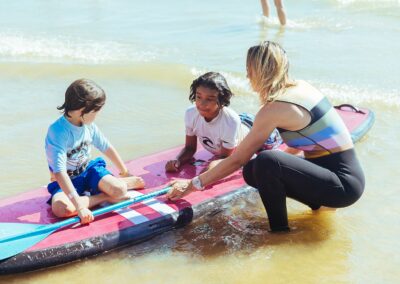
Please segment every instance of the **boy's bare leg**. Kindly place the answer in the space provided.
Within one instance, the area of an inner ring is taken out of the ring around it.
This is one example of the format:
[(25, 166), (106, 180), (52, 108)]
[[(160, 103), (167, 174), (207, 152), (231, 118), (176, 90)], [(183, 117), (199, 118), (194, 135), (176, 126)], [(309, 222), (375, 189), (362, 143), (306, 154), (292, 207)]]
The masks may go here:
[(99, 182), (98, 186), (100, 191), (101, 191), (110, 197), (114, 199), (124, 199), (128, 198), (127, 193), (127, 189), (134, 189), (143, 188), (145, 184), (143, 178), (134, 176), (119, 178), (117, 178), (111, 175), (105, 175)]
[(274, 0), (274, 1), (276, 8), (277, 14), (281, 25), (286, 25), (286, 13), (283, 4), (283, 0)]
[[(70, 200), (65, 194), (64, 192), (59, 192), (54, 195), (52, 199), (52, 212), (58, 217), (68, 217), (78, 215), (75, 207)], [(101, 193), (93, 196), (80, 196), (81, 201), (86, 208), (91, 208), (103, 202), (108, 201), (108, 197), (105, 193)]]
[[(99, 188), (102, 193), (96, 195), (90, 196), (81, 196), (79, 197), (82, 203), (82, 205), (88, 208), (91, 208), (102, 203), (106, 201), (113, 203), (119, 202), (126, 199), (130, 199), (127, 193), (128, 188), (133, 189), (143, 188), (145, 184), (142, 178), (133, 176), (132, 177), (118, 178), (111, 175), (106, 175), (100, 180), (99, 184)], [(54, 214), (58, 217), (68, 217), (78, 215), (75, 207), (68, 197), (66, 196), (64, 192), (59, 192), (53, 196), (52, 201), (52, 210)]]
[(265, 17), (269, 17), (269, 7), (268, 0), (260, 0), (261, 2), (261, 3), (263, 14)]
[(104, 193), (109, 197), (122, 200), (128, 198), (127, 194), (127, 190), (128, 188), (127, 183), (123, 180), (119, 178), (117, 178), (111, 175), (107, 175), (103, 177), (102, 177), (98, 185), (99, 190)]
[(127, 193), (128, 189), (134, 189), (143, 188), (145, 184), (142, 178), (134, 176), (119, 178), (117, 178), (111, 175), (105, 175), (100, 181), (98, 186), (101, 191), (106, 194), (106, 201), (112, 203), (116, 203), (130, 198)]

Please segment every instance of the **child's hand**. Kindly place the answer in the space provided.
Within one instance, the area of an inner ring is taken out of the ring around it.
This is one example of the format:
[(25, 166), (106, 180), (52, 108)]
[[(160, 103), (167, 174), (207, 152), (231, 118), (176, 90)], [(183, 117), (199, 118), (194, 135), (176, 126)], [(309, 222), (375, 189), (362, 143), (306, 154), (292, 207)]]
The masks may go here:
[(95, 219), (94, 218), (92, 211), (87, 208), (84, 207), (77, 210), (78, 215), (81, 221), (81, 224), (86, 224), (91, 222)]
[(178, 172), (179, 170), (180, 164), (179, 160), (171, 160), (166, 163), (165, 168), (166, 172)]

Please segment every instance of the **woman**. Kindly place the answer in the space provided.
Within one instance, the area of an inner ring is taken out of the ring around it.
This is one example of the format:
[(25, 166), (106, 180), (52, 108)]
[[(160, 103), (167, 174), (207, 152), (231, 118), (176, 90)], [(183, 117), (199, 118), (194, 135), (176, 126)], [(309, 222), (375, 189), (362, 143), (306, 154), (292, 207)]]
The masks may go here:
[[(289, 230), (286, 206), (286, 196), (304, 203), (315, 210), (322, 206), (337, 208), (351, 205), (359, 199), (364, 189), (364, 175), (357, 159), (349, 132), (343, 122), (327, 99), (316, 89), (306, 82), (299, 80), (293, 81), (289, 79), (288, 72), (289, 63), (285, 52), (278, 44), (267, 41), (249, 49), (247, 56), (247, 73), (253, 89), (258, 93), (262, 105), (256, 116), (252, 129), (233, 154), (212, 169), (205, 172), (189, 181), (183, 180), (172, 182), (173, 187), (167, 196), (173, 201), (195, 190), (200, 190), (226, 176), (243, 166), (243, 177), (248, 184), (258, 189), (268, 215), (270, 228), (272, 232)], [(304, 159), (281, 151), (263, 151), (255, 158), (250, 160), (274, 128), (278, 128), (283, 140), (288, 146), (304, 152)]]

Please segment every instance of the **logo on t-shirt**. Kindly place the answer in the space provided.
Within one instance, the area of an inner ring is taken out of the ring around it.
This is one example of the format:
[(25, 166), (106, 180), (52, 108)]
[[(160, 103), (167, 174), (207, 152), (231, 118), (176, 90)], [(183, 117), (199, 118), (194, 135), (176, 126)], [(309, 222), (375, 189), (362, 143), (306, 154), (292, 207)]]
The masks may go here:
[(87, 141), (83, 141), (80, 145), (73, 149), (67, 152), (67, 163), (68, 165), (76, 168), (77, 169), (81, 167), (82, 165), (86, 163), (89, 157), (90, 148), (89, 147), (90, 143)]
[(208, 147), (215, 149), (215, 146), (214, 148), (213, 143), (211, 139), (207, 137), (202, 137), (202, 143)]

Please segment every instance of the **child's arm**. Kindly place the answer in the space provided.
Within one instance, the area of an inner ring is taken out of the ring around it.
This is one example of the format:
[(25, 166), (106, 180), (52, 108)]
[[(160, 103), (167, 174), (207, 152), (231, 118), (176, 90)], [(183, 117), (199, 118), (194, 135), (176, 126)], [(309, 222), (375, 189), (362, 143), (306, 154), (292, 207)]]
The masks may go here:
[(231, 149), (229, 149), (222, 147), (221, 149), (221, 153), (218, 157), (218, 159), (211, 161), (208, 166), (201, 171), (202, 172), (204, 172), (214, 167), (219, 164), (222, 160), (229, 156), (234, 152), (235, 148)]
[(91, 127), (93, 133), (92, 136), (93, 140), (92, 142), (95, 147), (103, 153), (106, 157), (110, 159), (115, 166), (119, 169), (120, 173), (119, 173), (121, 177), (126, 177), (131, 176), (131, 175), (125, 165), (119, 154), (115, 148), (113, 147), (94, 123), (93, 124), (92, 122)]
[(235, 148), (230, 149), (224, 148), (222, 145), (221, 150), (221, 154), (219, 156), (220, 159), (223, 159), (229, 156), (234, 152)]
[(110, 145), (106, 151), (105, 150), (104, 155), (110, 159), (114, 165), (118, 168), (120, 172), (119, 173), (121, 177), (124, 177), (131, 176), (131, 175), (128, 170), (122, 159), (116, 149), (111, 145)]
[(108, 158), (109, 158), (112, 162), (119, 170), (119, 174), (122, 179), (127, 185), (127, 189), (135, 189), (142, 188), (146, 185), (142, 178), (133, 176), (128, 170), (116, 149), (113, 147), (99, 130), (95, 124), (92, 124), (92, 128), (94, 132), (93, 137), (93, 145), (99, 150)]
[(75, 207), (78, 215), (81, 220), (81, 223), (84, 224), (92, 222), (94, 219), (94, 217), (92, 213), (82, 201), (80, 198), (73, 185), (70, 178), (66, 172), (59, 172), (54, 174), (54, 176), (56, 180), (60, 186), (63, 191), (71, 201), (72, 203)]
[(165, 168), (167, 172), (176, 172), (178, 171), (180, 166), (186, 163), (193, 157), (196, 152), (197, 148), (197, 136), (190, 136), (186, 135), (185, 146), (177, 156), (175, 160), (171, 160), (167, 162)]

